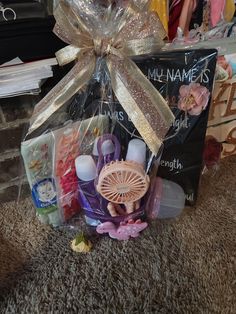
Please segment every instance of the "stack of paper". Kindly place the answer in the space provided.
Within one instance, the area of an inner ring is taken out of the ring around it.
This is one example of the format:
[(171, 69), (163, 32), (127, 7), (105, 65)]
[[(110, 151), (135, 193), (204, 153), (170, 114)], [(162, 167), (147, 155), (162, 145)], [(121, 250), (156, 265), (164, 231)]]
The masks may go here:
[(11, 97), (26, 94), (36, 94), (40, 92), (40, 88), (43, 82), (48, 78), (53, 76), (52, 66), (57, 65), (56, 58), (52, 58), (43, 60), (26, 63), (23, 63), (18, 57), (0, 66), (0, 98)]

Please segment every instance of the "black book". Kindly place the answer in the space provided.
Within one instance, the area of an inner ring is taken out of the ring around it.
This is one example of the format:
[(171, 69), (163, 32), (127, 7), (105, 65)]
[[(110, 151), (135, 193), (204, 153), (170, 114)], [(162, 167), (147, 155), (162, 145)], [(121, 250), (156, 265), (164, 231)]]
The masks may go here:
[(16, 20), (5, 22), (0, 22), (0, 45), (1, 49), (0, 60), (0, 65), (18, 56), (23, 62), (38, 60), (53, 57), (55, 56), (55, 52), (67, 45), (59, 39), (53, 32), (53, 28), (55, 24), (55, 20), (52, 16), (48, 16), (50, 17), (42, 18), (16, 19)]

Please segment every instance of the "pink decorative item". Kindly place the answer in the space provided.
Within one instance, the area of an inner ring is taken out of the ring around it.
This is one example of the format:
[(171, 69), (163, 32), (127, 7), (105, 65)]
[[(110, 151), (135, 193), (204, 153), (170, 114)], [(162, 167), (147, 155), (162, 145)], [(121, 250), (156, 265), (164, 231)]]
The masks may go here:
[(100, 234), (108, 233), (111, 238), (119, 240), (129, 240), (129, 237), (134, 238), (138, 237), (140, 232), (145, 229), (146, 229), (148, 225), (146, 222), (142, 222), (141, 220), (138, 220), (134, 222), (133, 220), (129, 220), (128, 223), (121, 223), (119, 227), (118, 227), (114, 224), (111, 222), (106, 222), (101, 224), (97, 226), (96, 231)]
[(58, 130), (57, 132), (58, 136), (56, 145), (55, 170), (56, 177), (58, 178), (58, 198), (61, 206), (63, 210), (63, 214), (65, 221), (66, 221), (80, 211), (80, 205), (78, 199), (78, 179), (76, 174), (75, 163), (75, 159), (79, 154), (79, 147), (78, 143), (80, 134), (78, 124), (75, 126), (62, 131)]
[(210, 93), (206, 87), (202, 86), (198, 83), (192, 83), (189, 85), (183, 85), (181, 86), (179, 91), (180, 95), (180, 98), (178, 104), (178, 109), (186, 111), (191, 115), (197, 116), (200, 115), (203, 110), (205, 110), (208, 104)]
[(210, 7), (211, 23), (212, 27), (215, 27), (222, 18), (223, 16), (225, 5), (225, 0), (210, 0)]

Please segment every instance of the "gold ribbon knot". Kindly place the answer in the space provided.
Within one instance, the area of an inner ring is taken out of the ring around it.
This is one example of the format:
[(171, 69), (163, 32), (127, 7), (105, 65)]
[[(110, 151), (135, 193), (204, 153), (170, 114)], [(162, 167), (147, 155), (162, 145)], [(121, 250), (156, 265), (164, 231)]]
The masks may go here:
[[(64, 65), (76, 60), (73, 69), (36, 105), (32, 118), (29, 133), (34, 131), (47, 121), (50, 116), (68, 101), (82, 88), (89, 82), (95, 70), (97, 57), (101, 57), (105, 59), (110, 75), (113, 90), (118, 100), (125, 110), (136, 128), (150, 149), (152, 153), (156, 155), (166, 133), (174, 120), (174, 116), (163, 97), (144, 75), (130, 57), (156, 53), (164, 44), (165, 31), (156, 13), (147, 11), (149, 0), (131, 0), (126, 9), (115, 13), (111, 6), (101, 14), (96, 12), (93, 5), (97, 0), (71, 0), (70, 4), (65, 0), (60, 2), (55, 12), (56, 24), (53, 32), (69, 45), (57, 52), (56, 56), (60, 65)], [(120, 14), (119, 19), (115, 14)]]
[(103, 57), (109, 54), (110, 52), (111, 46), (111, 42), (110, 44), (109, 40), (103, 40), (100, 38), (98, 39), (94, 39), (94, 50), (97, 56), (99, 57)]

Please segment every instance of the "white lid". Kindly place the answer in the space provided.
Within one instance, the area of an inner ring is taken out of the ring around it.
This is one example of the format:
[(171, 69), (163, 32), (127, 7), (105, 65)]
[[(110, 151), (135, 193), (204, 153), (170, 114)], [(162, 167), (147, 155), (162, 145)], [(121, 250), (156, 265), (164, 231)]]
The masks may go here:
[(101, 149), (103, 156), (105, 156), (109, 154), (114, 153), (115, 149), (115, 147), (112, 141), (110, 140), (105, 140), (102, 145), (101, 148)]
[(126, 158), (127, 161), (134, 161), (143, 165), (145, 164), (146, 160), (146, 146), (145, 142), (139, 139), (134, 139), (129, 142), (128, 147)]
[(165, 205), (166, 206), (177, 208), (184, 208), (185, 200), (185, 194), (181, 186), (174, 182), (163, 179), (162, 180), (162, 191), (161, 204)]
[[(103, 156), (113, 153), (114, 153), (115, 149), (115, 147), (112, 141), (112, 140), (107, 139), (109, 140), (105, 140), (102, 144), (101, 148)], [(98, 142), (98, 141), (100, 138), (101, 137), (97, 137), (94, 142), (93, 149), (93, 153), (92, 151), (93, 156), (97, 156), (99, 155), (97, 146)]]
[(76, 172), (79, 179), (83, 181), (91, 181), (95, 179), (96, 175), (96, 165), (93, 159), (90, 155), (81, 155), (77, 157), (75, 161)]
[(176, 217), (181, 214), (181, 213), (185, 206), (185, 194), (181, 186), (174, 182), (163, 179), (162, 180), (162, 193), (159, 212), (158, 213), (157, 218), (161, 219), (172, 218)]

